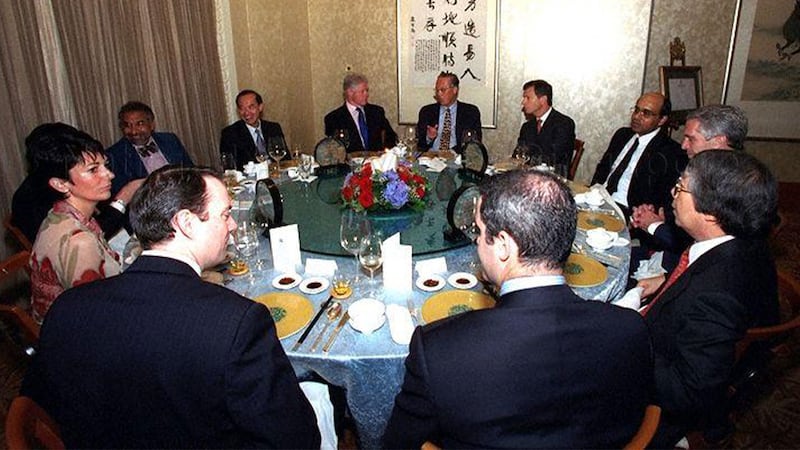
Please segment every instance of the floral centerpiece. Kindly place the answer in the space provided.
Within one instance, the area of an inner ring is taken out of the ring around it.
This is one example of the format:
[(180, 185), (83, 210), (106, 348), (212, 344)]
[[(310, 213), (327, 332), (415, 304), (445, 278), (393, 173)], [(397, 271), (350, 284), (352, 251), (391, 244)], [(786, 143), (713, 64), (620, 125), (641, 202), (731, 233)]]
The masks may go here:
[(345, 206), (357, 211), (385, 211), (398, 210), (406, 206), (416, 211), (424, 210), (427, 195), (429, 191), (428, 180), (416, 170), (412, 166), (411, 162), (400, 160), (395, 152), (388, 150), (379, 158), (374, 158), (364, 163), (359, 171), (353, 172), (347, 175), (341, 193)]

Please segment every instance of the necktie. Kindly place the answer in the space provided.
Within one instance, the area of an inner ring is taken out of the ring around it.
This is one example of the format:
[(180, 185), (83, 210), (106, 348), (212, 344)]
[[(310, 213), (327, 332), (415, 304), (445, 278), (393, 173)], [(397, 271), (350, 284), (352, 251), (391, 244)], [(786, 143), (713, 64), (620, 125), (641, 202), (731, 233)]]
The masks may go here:
[(637, 138), (620, 163), (614, 170), (608, 178), (606, 185), (607, 191), (611, 194), (616, 193), (619, 181), (623, 173), (626, 169), (630, 162), (634, 153), (635, 153), (639, 143), (638, 138)]
[(537, 120), (537, 135), (541, 133), (542, 125), (543, 122), (542, 121), (539, 117)]
[(152, 142), (149, 142), (145, 145), (137, 148), (138, 151), (141, 156), (141, 157), (145, 158), (158, 151), (158, 150), (155, 144), (151, 141)]
[(266, 145), (260, 128), (256, 130), (256, 141), (257, 153), (260, 155), (266, 155), (267, 153)]
[(442, 132), (440, 138), (439, 150), (449, 150), (450, 146), (452, 127), (452, 120), (451, 116), (450, 107), (446, 107), (445, 110), (444, 120)]
[(369, 151), (369, 137), (367, 125), (364, 112), (363, 112), (362, 108), (358, 108), (358, 119), (359, 129), (364, 149)]
[(689, 264), (689, 249), (686, 249), (682, 254), (677, 266), (670, 275), (670, 276), (657, 295), (641, 312), (642, 316), (646, 315), (652, 307), (662, 296), (667, 289), (674, 284), (679, 277), (685, 272)]

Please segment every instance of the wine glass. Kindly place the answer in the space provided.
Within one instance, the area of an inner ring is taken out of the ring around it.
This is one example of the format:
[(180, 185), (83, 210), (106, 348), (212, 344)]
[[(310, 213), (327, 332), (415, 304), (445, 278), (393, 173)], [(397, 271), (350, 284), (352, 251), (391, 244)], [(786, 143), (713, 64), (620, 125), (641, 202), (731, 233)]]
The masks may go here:
[(303, 154), (301, 148), (302, 148), (300, 144), (294, 144), (292, 147), (291, 156), (292, 154), (292, 159), (299, 163), (300, 159)]
[(382, 266), (383, 257), (382, 252), (382, 237), (376, 233), (370, 235), (365, 241), (363, 249), (358, 256), (361, 266), (368, 270), (370, 273), (370, 284), (371, 292), (369, 296), (376, 297), (374, 277), (374, 272)]
[(359, 253), (363, 250), (366, 244), (366, 240), (371, 233), (371, 225), (365, 214), (348, 209), (344, 211), (341, 217), (340, 230), (340, 243), (345, 250), (355, 256), (355, 271), (356, 275), (354, 281), (358, 281), (358, 267), (359, 262), (358, 257)]
[(269, 157), (275, 161), (276, 165), (276, 174), (280, 177), (280, 161), (286, 154), (286, 149), (284, 144), (278, 140), (270, 142), (269, 151)]
[(526, 145), (519, 143), (514, 149), (511, 156), (513, 161), (516, 163), (517, 167), (522, 167), (530, 161), (530, 153), (529, 149)]
[(298, 170), (298, 175), (301, 181), (306, 181), (310, 177), (312, 169), (313, 163), (313, 158), (309, 155), (301, 154), (299, 159), (297, 168)]

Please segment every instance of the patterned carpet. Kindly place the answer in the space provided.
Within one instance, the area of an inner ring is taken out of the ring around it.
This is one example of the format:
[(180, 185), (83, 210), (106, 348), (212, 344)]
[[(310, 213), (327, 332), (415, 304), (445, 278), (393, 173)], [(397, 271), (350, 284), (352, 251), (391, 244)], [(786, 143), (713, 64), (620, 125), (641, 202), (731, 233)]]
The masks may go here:
[[(800, 448), (800, 332), (796, 332), (787, 340), (788, 351), (775, 356), (765, 371), (754, 381), (752, 389), (746, 390), (733, 416), (736, 431), (724, 444), (715, 447), (742, 449), (746, 448), (769, 449)], [(773, 243), (773, 250), (778, 268), (792, 274), (795, 280), (800, 280), (800, 184), (781, 184), (781, 211), (783, 223)], [(27, 364), (27, 359), (20, 346), (16, 344), (13, 334), (14, 330), (9, 330), (0, 322), (0, 449), (5, 449), (4, 429), (5, 415), (10, 400), (16, 395)], [(355, 448), (352, 430), (347, 430), (345, 437), (340, 444), (339, 448)]]

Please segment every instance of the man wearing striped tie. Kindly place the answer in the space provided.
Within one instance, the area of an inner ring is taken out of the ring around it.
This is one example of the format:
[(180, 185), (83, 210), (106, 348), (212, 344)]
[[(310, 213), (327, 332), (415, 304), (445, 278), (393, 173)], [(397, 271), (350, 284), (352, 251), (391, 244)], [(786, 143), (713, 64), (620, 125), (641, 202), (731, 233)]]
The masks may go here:
[(459, 79), (457, 75), (447, 72), (442, 72), (437, 76), (434, 98), (437, 102), (420, 108), (416, 132), (418, 147), (420, 151), (433, 150), (460, 150), (465, 132), (469, 130), (475, 132), (475, 137), (478, 141), (482, 140), (480, 110), (474, 105), (458, 101), (459, 91)]

